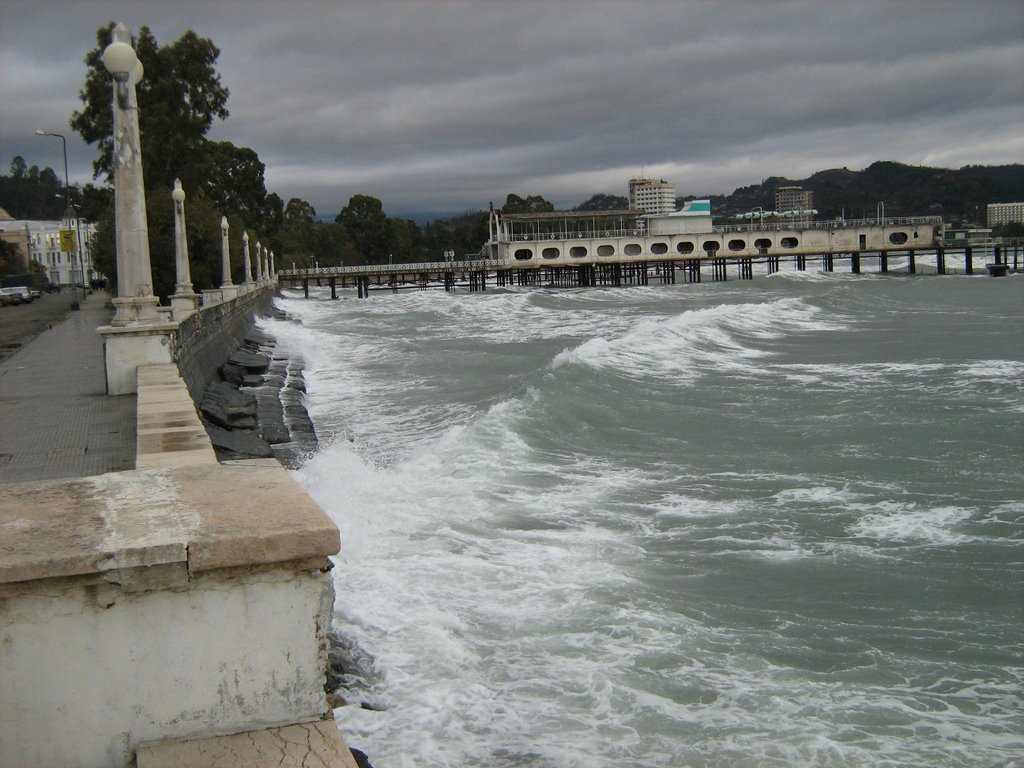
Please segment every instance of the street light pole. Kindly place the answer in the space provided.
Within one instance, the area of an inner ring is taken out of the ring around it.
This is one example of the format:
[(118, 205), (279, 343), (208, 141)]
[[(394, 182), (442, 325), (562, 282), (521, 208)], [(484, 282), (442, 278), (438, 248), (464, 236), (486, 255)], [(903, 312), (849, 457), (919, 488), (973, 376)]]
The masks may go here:
[[(70, 202), (70, 190), (66, 143), (66, 139), (64, 135), (38, 129), (34, 132), (40, 136), (58, 137), (62, 142), (65, 177), (65, 188), (64, 192), (65, 206), (65, 216), (70, 220), (71, 207)], [(81, 273), (81, 278), (84, 283), (84, 260), (82, 256), (82, 249), (80, 225), (79, 219), (76, 211), (77, 248)], [(73, 280), (74, 264), (74, 251), (70, 257), (72, 267), (71, 271), (73, 295), (72, 310), (80, 309), (77, 297), (77, 283)], [(83, 301), (85, 297), (84, 285), (83, 287)]]
[(119, 24), (111, 31), (111, 44), (104, 49), (101, 62), (113, 78), (113, 167), (118, 295), (113, 301), (115, 313), (110, 325), (116, 327), (150, 326), (161, 322), (157, 308), (159, 300), (154, 294), (149, 244), (136, 86), (143, 75), (142, 66), (131, 44), (131, 33), (123, 24)]

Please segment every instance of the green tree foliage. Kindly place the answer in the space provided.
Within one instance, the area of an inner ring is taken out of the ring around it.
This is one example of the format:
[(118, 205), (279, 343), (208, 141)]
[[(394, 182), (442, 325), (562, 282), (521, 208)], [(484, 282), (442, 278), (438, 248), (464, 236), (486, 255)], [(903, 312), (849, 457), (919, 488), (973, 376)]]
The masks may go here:
[[(238, 213), (248, 227), (265, 227), (268, 210), (267, 192), (264, 179), (265, 167), (253, 149), (236, 146), (228, 141), (206, 143), (210, 164), (202, 185), (209, 197), (223, 210)], [(269, 226), (265, 229), (277, 229)]]
[(624, 210), (628, 208), (628, 198), (621, 196), (606, 194), (596, 194), (578, 206), (573, 210), (580, 211), (603, 211)]
[(0, 239), (0, 275), (4, 275), (9, 274), (17, 270), (22, 262), (22, 258), (18, 246), (13, 243)]
[(533, 195), (523, 198), (516, 194), (510, 193), (507, 197), (505, 204), (502, 208), (502, 212), (507, 214), (530, 213), (553, 212), (554, 208), (553, 204), (548, 201), (541, 196), (537, 195)]
[(358, 194), (351, 197), (348, 204), (341, 211), (335, 219), (335, 223), (342, 225), (353, 247), (358, 263), (387, 263), (389, 251), (390, 235), (390, 228), (380, 200), (371, 196)]
[[(58, 220), (64, 216), (64, 185), (53, 169), (47, 167), (41, 170), (36, 166), (28, 167), (23, 157), (17, 155), (12, 159), (9, 176), (0, 176), (0, 205), (13, 217), (18, 219)], [(70, 198), (72, 203), (79, 203), (81, 196), (77, 188), (72, 188)]]
[[(215, 119), (227, 118), (228, 89), (222, 85), (215, 68), (220, 51), (212, 42), (189, 31), (173, 44), (160, 47), (147, 26), (142, 26), (133, 44), (146, 73), (136, 88), (146, 188), (171, 188), (176, 177), (188, 187), (197, 187), (203, 179), (199, 176), (209, 165), (205, 138)], [(80, 94), (85, 107), (72, 115), (71, 125), (88, 144), (98, 144), (100, 155), (94, 163), (94, 175), (111, 177), (113, 144), (112, 78), (102, 65), (102, 52), (110, 41), (112, 23), (97, 30), (97, 47), (88, 53), (85, 60), (88, 68), (85, 84)]]

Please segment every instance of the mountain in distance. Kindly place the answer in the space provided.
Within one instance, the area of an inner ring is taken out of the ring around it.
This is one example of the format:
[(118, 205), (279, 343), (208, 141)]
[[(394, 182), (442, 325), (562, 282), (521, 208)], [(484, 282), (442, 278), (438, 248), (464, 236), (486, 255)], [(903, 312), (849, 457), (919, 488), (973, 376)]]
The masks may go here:
[[(948, 223), (984, 223), (987, 203), (1024, 201), (1024, 165), (970, 166), (954, 169), (914, 166), (879, 160), (860, 172), (842, 168), (820, 171), (805, 179), (771, 177), (758, 184), (737, 188), (731, 195), (709, 195), (716, 220), (727, 219), (760, 207), (764, 210), (774, 210), (774, 193), (780, 186), (798, 186), (813, 192), (813, 203), (818, 219), (849, 218), (874, 218), (879, 203), (884, 203), (886, 217), (939, 215)], [(679, 205), (698, 196), (678, 198)]]
[[(880, 202), (885, 204), (885, 215), (890, 217), (939, 215), (949, 224), (982, 224), (986, 219), (986, 204), (1024, 201), (1024, 164), (993, 166), (968, 165), (958, 169), (915, 166), (889, 161), (878, 161), (861, 171), (839, 168), (819, 171), (804, 179), (770, 177), (759, 183), (735, 189), (731, 194), (686, 195), (677, 198), (677, 207), (692, 199), (710, 199), (715, 220), (724, 223), (730, 218), (757, 208), (773, 211), (775, 191), (782, 186), (798, 186), (813, 192), (813, 204), (819, 220), (838, 218), (874, 218)], [(611, 194), (596, 194), (573, 209), (579, 211), (623, 210), (628, 207), (627, 197)], [(440, 223), (463, 219), (472, 212), (457, 214), (436, 212), (402, 215), (421, 224), (429, 222)]]

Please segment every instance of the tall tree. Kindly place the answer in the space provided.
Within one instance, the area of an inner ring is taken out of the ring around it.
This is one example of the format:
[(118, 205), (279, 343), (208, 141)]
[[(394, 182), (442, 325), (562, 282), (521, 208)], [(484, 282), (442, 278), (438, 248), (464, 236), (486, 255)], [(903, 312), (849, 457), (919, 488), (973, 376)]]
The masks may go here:
[[(63, 176), (59, 178), (54, 170), (48, 167), (41, 170), (36, 166), (27, 167), (23, 157), (15, 156), (11, 163), (9, 176), (0, 176), (0, 204), (13, 218), (52, 220), (63, 218), (65, 209)], [(70, 193), (71, 203), (77, 203), (80, 199), (80, 192), (73, 187)]]
[(224, 210), (237, 212), (249, 228), (263, 228), (265, 223), (267, 196), (264, 178), (265, 167), (253, 149), (236, 146), (229, 141), (207, 142), (210, 164), (205, 174), (202, 186), (206, 189), (208, 196)]
[[(176, 43), (160, 47), (147, 26), (142, 26), (133, 43), (145, 71), (137, 90), (144, 171), (147, 188), (171, 188), (174, 178), (180, 178), (187, 187), (196, 187), (201, 180), (198, 175), (208, 161), (204, 139), (215, 119), (228, 117), (226, 106), (229, 92), (222, 84), (215, 67), (220, 51), (211, 41), (188, 30)], [(95, 176), (112, 176), (113, 126), (111, 77), (102, 64), (102, 53), (110, 41), (111, 23), (97, 31), (97, 47), (88, 53), (85, 60), (89, 68), (84, 86), (80, 94), (85, 107), (72, 115), (71, 127), (89, 144), (98, 143), (100, 154), (93, 166)]]
[(355, 251), (364, 263), (386, 263), (388, 252), (389, 234), (388, 218), (383, 212), (381, 200), (371, 196), (358, 194), (351, 197), (348, 204), (341, 211), (335, 219), (336, 223), (343, 225), (354, 247)]
[(549, 212), (554, 211), (554, 205), (539, 195), (532, 195), (525, 198), (511, 192), (507, 197), (505, 204), (502, 208), (502, 213), (530, 213)]

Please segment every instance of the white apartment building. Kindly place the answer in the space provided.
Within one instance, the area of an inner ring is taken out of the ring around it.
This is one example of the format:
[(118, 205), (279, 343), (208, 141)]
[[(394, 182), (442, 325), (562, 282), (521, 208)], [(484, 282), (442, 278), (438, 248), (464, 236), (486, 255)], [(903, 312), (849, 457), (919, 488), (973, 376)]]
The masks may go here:
[(1005, 224), (1016, 223), (1024, 223), (1024, 202), (1015, 202), (1013, 203), (996, 203), (987, 205), (987, 226), (992, 227)]
[(662, 180), (635, 178), (629, 181), (628, 205), (630, 210), (642, 210), (652, 214), (664, 214), (673, 213), (676, 209), (676, 185)]
[[(85, 282), (103, 277), (92, 268), (92, 239), (96, 227), (92, 222), (70, 220), (56, 221), (0, 219), (0, 236), (22, 248), (28, 246), (27, 261), (42, 264), (49, 282), (62, 286), (82, 283), (82, 263), (84, 262)], [(78, 251), (68, 252), (61, 251), (60, 232), (66, 228), (75, 231), (77, 239), (79, 230), (81, 240)]]

